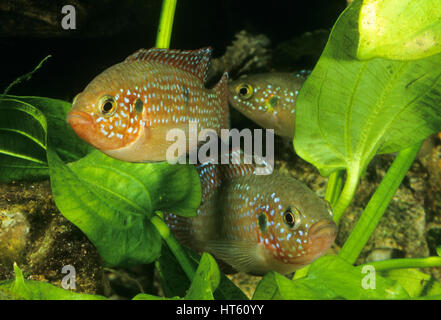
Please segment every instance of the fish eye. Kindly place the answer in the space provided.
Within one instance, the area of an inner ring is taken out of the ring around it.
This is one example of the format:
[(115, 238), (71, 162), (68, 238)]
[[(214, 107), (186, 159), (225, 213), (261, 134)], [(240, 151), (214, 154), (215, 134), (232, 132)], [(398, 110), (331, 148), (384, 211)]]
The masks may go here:
[(301, 221), (300, 216), (300, 214), (298, 210), (294, 208), (288, 208), (284, 213), (283, 215), (284, 221), (289, 227), (291, 229), (295, 229), (299, 226)]
[(236, 92), (240, 97), (244, 99), (248, 99), (252, 97), (253, 93), (253, 88), (251, 85), (244, 83), (240, 84), (236, 87)]
[(115, 112), (116, 108), (116, 104), (114, 98), (111, 96), (103, 96), (100, 100), (99, 105), (99, 109), (102, 114), (106, 116), (110, 116), (111, 115)]

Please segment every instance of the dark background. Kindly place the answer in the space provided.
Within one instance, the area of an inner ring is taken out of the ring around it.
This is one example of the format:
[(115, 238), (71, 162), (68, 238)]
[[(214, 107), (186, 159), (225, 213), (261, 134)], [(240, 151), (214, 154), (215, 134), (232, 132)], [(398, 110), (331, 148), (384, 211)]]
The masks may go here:
[[(0, 67), (0, 93), (16, 78), (30, 71), (48, 54), (53, 55), (30, 80), (14, 87), (9, 94), (43, 96), (71, 100), (95, 76), (108, 67), (119, 62), (138, 49), (154, 47), (162, 2), (158, 0), (128, 0), (124, 1), (104, 0), (87, 1), (79, 0), (0, 0), (0, 50), (1, 54)], [(346, 0), (321, 0), (289, 1), (285, 0), (259, 1), (219, 0), (178, 0), (170, 48), (194, 49), (210, 45), (214, 48), (214, 57), (220, 56), (231, 43), (236, 33), (242, 30), (257, 34), (261, 33), (270, 37), (272, 47), (294, 36), (319, 29), (330, 29), (346, 5)], [(61, 9), (66, 3), (76, 6), (77, 30), (62, 30), (61, 25), (62, 16)]]

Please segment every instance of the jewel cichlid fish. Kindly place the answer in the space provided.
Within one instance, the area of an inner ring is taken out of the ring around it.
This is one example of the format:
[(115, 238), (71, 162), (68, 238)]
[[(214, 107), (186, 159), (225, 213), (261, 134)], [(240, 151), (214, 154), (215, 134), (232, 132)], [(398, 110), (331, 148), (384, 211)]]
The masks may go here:
[(191, 51), (170, 50), (153, 48), (148, 50), (141, 49), (123, 61), (105, 70), (91, 81), (82, 92), (75, 97), (67, 121), (79, 137), (111, 157), (130, 162), (147, 162), (168, 160), (166, 151), (175, 141), (167, 141), (167, 133), (172, 129), (183, 130), (188, 141), (189, 122), (197, 123), (197, 130), (212, 129), (219, 133), (222, 128), (228, 128), (228, 91), (227, 84), (228, 74), (224, 73), (222, 77), (212, 90), (204, 87), (212, 49), (207, 48)]
[(268, 175), (254, 175), (254, 165), (223, 165), (204, 164), (197, 166), (202, 186), (202, 202), (195, 217), (181, 217), (168, 212), (164, 216), (165, 221), (181, 243), (199, 252), (207, 251), (237, 271), (258, 275), (262, 275), (271, 270), (284, 274), (291, 273), (300, 268), (311, 263), (327, 251), (335, 239), (337, 228), (333, 220), (329, 204), (296, 179), (275, 173)]
[(265, 128), (270, 129), (274, 129), (275, 134), (292, 139), (294, 135), (295, 111), (295, 102), (300, 89), (310, 72), (311, 71), (303, 70), (297, 73), (265, 73), (246, 76), (237, 80), (230, 82), (229, 87), (229, 102), (234, 108), (253, 121)]

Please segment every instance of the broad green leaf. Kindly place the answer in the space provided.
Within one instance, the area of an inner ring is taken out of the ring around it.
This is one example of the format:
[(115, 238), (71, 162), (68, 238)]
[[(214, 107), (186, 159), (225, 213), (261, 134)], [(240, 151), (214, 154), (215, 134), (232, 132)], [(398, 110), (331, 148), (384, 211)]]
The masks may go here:
[(411, 298), (421, 297), (426, 296), (430, 296), (441, 295), (441, 285), (436, 279), (431, 276), (416, 269), (395, 269), (393, 270), (383, 271), (380, 273), (383, 277), (397, 281), (407, 292)]
[[(159, 258), (155, 261), (155, 266), (158, 271), (162, 289), (163, 289), (165, 297), (171, 298), (177, 296), (184, 297), (190, 285), (190, 282), (188, 278), (178, 262), (170, 250), (167, 245), (163, 245), (161, 250), (161, 254)], [(195, 260), (191, 259), (192, 264), (195, 270), (198, 264)], [(187, 248), (181, 247), (187, 254), (189, 257), (189, 250), (185, 250)]]
[(15, 276), (15, 280), (8, 280), (0, 282), (0, 298), (3, 294), (5, 299), (22, 300), (106, 300), (105, 296), (86, 294), (82, 294), (60, 288), (45, 282), (30, 280), (25, 280), (21, 271), (15, 264), (14, 266)]
[(360, 270), (341, 259), (335, 256), (325, 256), (316, 260), (310, 267), (307, 276), (295, 280), (291, 280), (275, 272), (270, 272), (264, 276), (256, 289), (253, 300), (281, 299), (294, 299), (294, 300), (307, 299), (405, 299), (409, 297), (405, 290), (399, 284), (394, 281), (384, 278), (377, 274), (371, 279), (375, 284), (375, 288), (371, 289), (372, 282), (366, 281), (367, 274), (363, 274)]
[[(161, 255), (155, 264), (160, 276), (161, 284), (166, 297), (172, 298), (176, 296), (183, 297), (190, 286), (190, 282), (176, 259), (167, 246), (162, 246)], [(248, 297), (221, 271), (220, 282), (214, 293), (215, 300), (248, 300)], [(200, 255), (188, 248), (182, 247), (192, 263), (195, 269), (196, 269), (200, 260)]]
[(30, 176), (36, 178), (47, 175), (48, 171), (46, 156), (46, 140), (47, 124), (43, 113), (32, 105), (16, 99), (10, 98), (0, 99), (0, 181), (5, 182), (12, 180), (19, 180)]
[(65, 217), (81, 229), (97, 248), (100, 254), (107, 264), (114, 266), (129, 265), (152, 262), (159, 256), (161, 248), (161, 237), (149, 220), (155, 210), (161, 210), (183, 215), (194, 215), (201, 201), (201, 189), (198, 175), (194, 167), (190, 165), (171, 165), (166, 162), (145, 164), (139, 163), (129, 163), (113, 159), (95, 150), (87, 156), (69, 165), (64, 164), (53, 150), (48, 149), (48, 158), (50, 169), (52, 192), (57, 206)]
[(49, 129), (49, 142), (57, 151), (64, 161), (70, 161), (77, 160), (88, 153), (92, 148), (77, 137), (66, 121), (66, 117), (71, 105), (64, 101), (48, 98), (34, 97), (2, 96), (0, 100), (0, 182), (6, 182), (14, 180), (46, 178), (48, 174), (48, 168), (46, 156), (46, 137)]
[(414, 61), (394, 61), (382, 59), (373, 59), (365, 62), (353, 59), (357, 44), (357, 24), (360, 5), (360, 1), (356, 1), (342, 13), (333, 29), (330, 38), (318, 63), (301, 90), (296, 103), (296, 125), (294, 141), (295, 150), (300, 156), (317, 167), (325, 177), (335, 170), (347, 169), (349, 184), (356, 185), (360, 176), (364, 171), (371, 159), (377, 154), (396, 152), (422, 140), (432, 133), (441, 130), (441, 80), (441, 54)]
[(406, 60), (418, 59), (430, 56), (441, 52), (441, 8), (439, 0), (426, 0), (422, 1), (408, 0), (389, 0), (385, 1), (371, 0), (364, 0), (361, 8), (359, 20), (359, 28), (360, 38), (357, 53), (357, 57), (362, 60), (378, 57), (391, 59)]
[(336, 294), (335, 295), (343, 298), (356, 300), (363, 299), (405, 299), (409, 298), (408, 294), (399, 283), (382, 277), (376, 273), (372, 274), (368, 272), (365, 273), (336, 256), (327, 255), (318, 259), (311, 265), (306, 280), (310, 279), (315, 281), (323, 287), (327, 288)]
[(338, 298), (333, 291), (324, 287), (319, 281), (313, 279), (303, 278), (295, 280), (291, 280), (275, 272), (268, 272), (259, 283), (253, 296), (253, 300), (304, 300), (315, 299), (313, 300), (333, 299)]
[(253, 295), (252, 300), (282, 300), (283, 298), (279, 291), (278, 284), (276, 278), (277, 273), (271, 271), (266, 274), (259, 282)]
[(202, 256), (194, 278), (190, 287), (185, 297), (186, 299), (195, 300), (214, 300), (213, 294), (220, 282), (220, 272), (217, 264), (214, 258), (208, 253), (203, 252)]
[(214, 293), (214, 298), (217, 300), (249, 300), (249, 299), (245, 293), (238, 287), (222, 272), (221, 273), (220, 282), (215, 292)]

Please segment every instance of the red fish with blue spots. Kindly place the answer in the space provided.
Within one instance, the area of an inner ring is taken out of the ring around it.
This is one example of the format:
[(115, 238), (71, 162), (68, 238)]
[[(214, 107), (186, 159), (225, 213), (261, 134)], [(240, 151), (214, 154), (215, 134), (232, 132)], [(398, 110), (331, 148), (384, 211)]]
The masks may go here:
[(145, 162), (169, 160), (166, 151), (175, 142), (167, 140), (167, 133), (174, 129), (182, 129), (188, 140), (189, 122), (195, 123), (199, 131), (203, 129), (214, 129), (219, 135), (222, 128), (228, 128), (228, 103), (227, 72), (213, 89), (208, 89), (204, 86), (212, 49), (207, 48), (191, 51), (170, 50), (153, 48), (148, 50), (142, 49), (130, 56), (126, 60), (111, 67), (100, 74), (88, 84), (84, 91), (75, 97), (72, 108), (68, 115), (68, 122), (80, 138), (112, 157), (129, 162)]
[(236, 270), (257, 275), (261, 275), (271, 270), (284, 274), (288, 274), (310, 263), (327, 251), (335, 239), (337, 228), (333, 221), (329, 204), (300, 182), (293, 178), (274, 173), (270, 175), (254, 175), (254, 165), (222, 165), (204, 164), (198, 166), (203, 192), (203, 200), (196, 217), (184, 218), (169, 213), (165, 215), (165, 220), (179, 240), (190, 248), (200, 252), (207, 251)]

